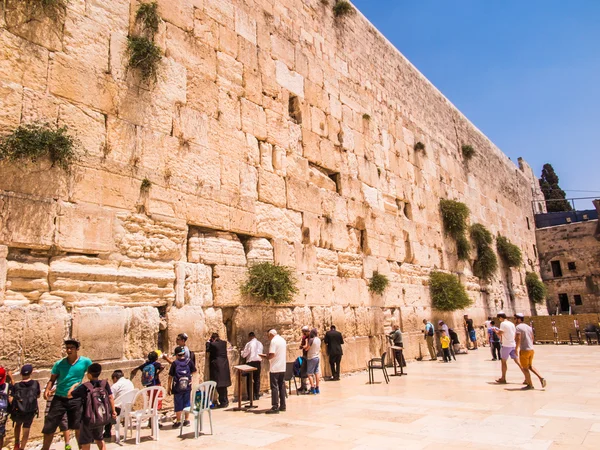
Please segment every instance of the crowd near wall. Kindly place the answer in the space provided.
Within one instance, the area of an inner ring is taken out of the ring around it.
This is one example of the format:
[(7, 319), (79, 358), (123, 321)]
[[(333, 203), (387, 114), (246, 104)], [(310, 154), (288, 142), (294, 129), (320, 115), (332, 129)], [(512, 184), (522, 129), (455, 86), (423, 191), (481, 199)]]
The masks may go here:
[[(290, 343), (299, 341), (299, 327), (312, 324), (322, 333), (333, 322), (346, 338), (342, 371), (357, 370), (384, 347), (383, 333), (396, 321), (404, 331), (408, 358), (420, 354), (422, 319), (443, 319), (459, 328), (462, 313), (432, 312), (427, 282), (432, 269), (458, 273), (474, 303), (468, 311), (478, 324), (497, 311), (533, 313), (524, 285), (525, 270), (536, 270), (531, 191), (537, 180), (525, 161), (516, 166), (457, 110), (360, 13), (334, 18), (330, 3), (319, 0), (158, 0), (161, 21), (155, 41), (163, 52), (155, 81), (145, 82), (127, 66), (127, 37), (135, 29), (136, 0), (72, 0), (53, 17), (30, 17), (23, 1), (7, 0), (0, 4), (0, 133), (9, 133), (19, 125), (37, 121), (64, 126), (80, 140), (79, 159), (68, 172), (44, 159), (29, 163), (0, 161), (0, 364), (15, 369), (25, 361), (45, 370), (62, 354), (62, 339), (71, 334), (82, 341), (82, 354), (112, 366), (132, 367), (151, 350), (172, 348), (177, 333), (186, 331), (192, 350), (202, 351), (205, 339), (215, 330), (230, 341), (232, 362), (250, 330), (266, 341), (265, 331), (275, 327)], [(442, 198), (464, 201), (471, 210), (470, 223), (484, 223), (494, 235), (501, 233), (522, 249), (525, 265), (515, 270), (502, 265), (488, 284), (473, 276), (471, 261), (457, 261), (454, 241), (444, 235), (438, 205)], [(239, 293), (249, 263), (269, 261), (294, 267), (300, 289), (292, 304), (268, 307)], [(366, 285), (374, 270), (387, 275), (391, 283), (383, 295), (371, 294)], [(476, 154), (469, 160), (460, 152), (463, 145), (473, 146)], [(290, 360), (296, 356), (296, 345), (289, 345)]]

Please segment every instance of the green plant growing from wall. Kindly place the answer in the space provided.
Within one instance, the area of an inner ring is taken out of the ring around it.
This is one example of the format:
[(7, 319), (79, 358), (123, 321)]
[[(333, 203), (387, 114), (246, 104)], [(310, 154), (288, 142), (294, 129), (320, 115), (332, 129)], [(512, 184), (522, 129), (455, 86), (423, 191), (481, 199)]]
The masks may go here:
[(525, 282), (527, 289), (529, 298), (532, 302), (537, 303), (542, 303), (546, 299), (547, 295), (547, 290), (544, 284), (535, 272), (527, 272), (526, 275)]
[(161, 21), (160, 17), (158, 14), (158, 6), (156, 2), (152, 2), (150, 3), (141, 3), (136, 12), (135, 21), (139, 23), (143, 32), (146, 33), (149, 38), (153, 39), (155, 34), (158, 32), (159, 25)]
[(286, 267), (267, 262), (252, 265), (248, 270), (248, 275), (246, 280), (241, 286), (241, 293), (249, 296), (266, 303), (282, 304), (292, 302), (294, 295), (298, 292), (297, 285), (297, 281), (291, 268)]
[(489, 230), (483, 225), (479, 223), (475, 223), (470, 228), (470, 236), (474, 243), (477, 250), (477, 258), (474, 264), (473, 269), (474, 274), (478, 277), (485, 280), (489, 280), (496, 271), (498, 266), (496, 255), (491, 247), (493, 241), (493, 237)]
[(76, 159), (76, 149), (79, 145), (79, 141), (68, 133), (68, 126), (58, 127), (52, 126), (47, 123), (30, 123), (21, 125), (10, 133), (0, 138), (0, 160), (16, 161), (21, 160), (28, 160), (35, 163), (38, 159), (46, 157), (50, 159), (52, 166), (58, 166), (67, 171), (71, 165)]
[(158, 65), (162, 57), (162, 50), (149, 39), (145, 37), (129, 37), (128, 39), (128, 46), (127, 48), (129, 56), (128, 66), (131, 68), (139, 70), (141, 77), (143, 81), (156, 80), (157, 75)]
[(149, 191), (152, 186), (152, 182), (147, 178), (144, 178), (142, 181), (140, 188), (141, 192), (145, 192)]
[(369, 119), (370, 121), (371, 117), (368, 113), (364, 113), (362, 116), (363, 119), (368, 121)]
[(442, 199), (440, 202), (440, 207), (444, 229), (446, 233), (455, 239), (463, 237), (467, 229), (467, 221), (470, 211), (466, 204), (452, 200)]
[(421, 142), (420, 141), (414, 144), (414, 150), (417, 151), (424, 151), (425, 149), (425, 145)]
[(466, 160), (470, 160), (476, 153), (475, 149), (470, 145), (467, 144), (463, 144), (461, 149), (462, 151), (463, 156)]
[(465, 235), (462, 235), (456, 240), (457, 254), (458, 259), (462, 261), (468, 260), (470, 255), (471, 246), (469, 241)]
[(387, 276), (378, 272), (379, 271), (374, 271), (373, 275), (369, 281), (368, 287), (370, 292), (381, 295), (389, 285), (389, 280)]
[(430, 274), (429, 280), (430, 294), (433, 308), (442, 311), (454, 311), (464, 309), (471, 305), (472, 301), (467, 294), (465, 287), (455, 275), (442, 272), (435, 271)]
[(504, 262), (510, 267), (517, 267), (521, 266), (522, 262), (522, 253), (519, 247), (512, 243), (505, 237), (501, 235), (498, 235), (496, 240), (497, 248), (498, 253)]
[(333, 7), (333, 12), (335, 17), (337, 18), (352, 14), (356, 11), (354, 9), (352, 6), (348, 1), (344, 0), (337, 0)]

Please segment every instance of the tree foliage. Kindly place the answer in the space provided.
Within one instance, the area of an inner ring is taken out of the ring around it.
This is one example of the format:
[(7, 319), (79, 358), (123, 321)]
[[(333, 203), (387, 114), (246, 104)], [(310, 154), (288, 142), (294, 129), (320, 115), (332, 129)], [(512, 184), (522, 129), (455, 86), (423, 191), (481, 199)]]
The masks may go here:
[(559, 187), (559, 178), (556, 174), (551, 164), (548, 163), (543, 166), (541, 177), (539, 180), (539, 184), (545, 198), (547, 210), (549, 212), (564, 212), (573, 210), (570, 204), (566, 199), (566, 193)]
[(297, 286), (297, 281), (292, 270), (288, 267), (276, 265), (269, 262), (264, 262), (251, 266), (248, 270), (248, 276), (246, 281), (241, 285), (241, 291), (244, 295), (248, 295), (263, 302), (279, 304), (288, 303), (292, 301), (294, 296), (298, 291)]
[(447, 273), (434, 271), (430, 275), (429, 281), (430, 289), (430, 293), (433, 308), (442, 311), (453, 311), (466, 308), (472, 304), (472, 301), (467, 294), (465, 287), (460, 281), (457, 276)]

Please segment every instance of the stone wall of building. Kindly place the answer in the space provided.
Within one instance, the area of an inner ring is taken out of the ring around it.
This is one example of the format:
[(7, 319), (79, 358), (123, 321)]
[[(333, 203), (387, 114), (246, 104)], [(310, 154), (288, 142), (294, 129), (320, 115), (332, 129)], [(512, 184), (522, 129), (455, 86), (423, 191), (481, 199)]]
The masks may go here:
[[(536, 235), (540, 261), (540, 266), (542, 278), (548, 289), (547, 307), (551, 314), (562, 311), (559, 295), (564, 294), (568, 296), (568, 304), (573, 314), (592, 313), (600, 313), (600, 241), (595, 235), (599, 220), (590, 221), (574, 223), (538, 229)], [(556, 277), (551, 266), (553, 262), (560, 265), (561, 275)]]
[[(427, 282), (433, 268), (458, 273), (475, 304), (468, 311), (478, 323), (496, 310), (532, 312), (523, 283), (525, 271), (502, 267), (490, 284), (473, 277), (471, 262), (457, 262), (454, 242), (443, 234), (439, 206), (441, 197), (464, 201), (471, 210), (470, 222), (483, 222), (493, 234), (502, 233), (522, 248), (529, 269), (538, 267), (533, 247), (532, 187), (536, 181), (525, 161), (517, 167), (432, 86), (360, 13), (336, 19), (322, 0), (158, 0), (161, 22), (156, 42), (164, 52), (155, 83), (140, 82), (139, 74), (127, 67), (127, 36), (133, 31), (137, 0), (70, 0), (66, 9), (52, 17), (32, 16), (24, 1), (6, 0), (0, 6), (0, 133), (8, 133), (24, 122), (41, 121), (68, 127), (82, 141), (77, 163), (67, 172), (43, 159), (33, 163), (0, 161), (0, 333), (5, 351), (0, 354), (0, 364), (15, 368), (26, 361), (46, 369), (61, 353), (61, 339), (71, 334), (81, 339), (84, 353), (97, 360), (130, 364), (156, 348), (171, 348), (178, 332), (188, 332), (192, 349), (201, 351), (210, 332), (218, 331), (232, 343), (232, 362), (250, 329), (262, 333), (274, 326), (290, 341), (290, 360), (297, 354), (298, 328), (310, 323), (322, 332), (334, 322), (347, 338), (343, 370), (357, 370), (385, 347), (382, 335), (397, 321), (405, 332), (408, 358), (420, 354), (422, 318), (443, 319), (458, 326), (463, 313), (445, 314), (432, 311)], [(269, 260), (295, 268), (300, 291), (291, 305), (269, 308), (239, 293), (249, 263)], [(376, 269), (392, 281), (383, 296), (370, 294), (366, 284)], [(469, 161), (462, 156), (462, 144), (473, 145), (477, 154)], [(141, 187), (144, 178), (152, 182), (150, 189)], [(417, 142), (423, 142), (425, 150), (414, 150)]]

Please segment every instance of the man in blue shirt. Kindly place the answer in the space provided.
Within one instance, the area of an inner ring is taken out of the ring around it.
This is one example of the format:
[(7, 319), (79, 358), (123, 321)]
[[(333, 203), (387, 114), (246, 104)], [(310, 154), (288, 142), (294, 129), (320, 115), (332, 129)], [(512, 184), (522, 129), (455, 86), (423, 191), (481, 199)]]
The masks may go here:
[(429, 322), (425, 319), (422, 320), (425, 325), (424, 334), (425, 341), (426, 340), (431, 359), (432, 360), (437, 360), (436, 352), (434, 344), (434, 331), (435, 333), (434, 327), (431, 322)]
[(47, 384), (44, 393), (44, 399), (48, 399), (51, 395), (52, 387), (56, 381), (56, 391), (51, 403), (48, 413), (45, 418), (44, 426), (42, 430), (44, 437), (42, 450), (49, 450), (52, 443), (55, 432), (66, 412), (67, 416), (69, 429), (74, 429), (78, 439), (82, 410), (81, 398), (68, 398), (68, 393), (72, 386), (80, 384), (92, 362), (89, 358), (77, 355), (81, 343), (75, 339), (69, 339), (64, 341), (66, 349), (67, 357), (60, 360), (55, 363), (52, 369), (50, 379)]

